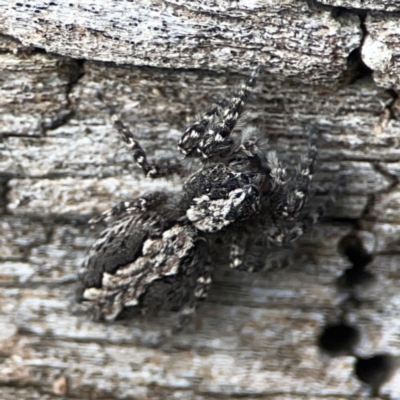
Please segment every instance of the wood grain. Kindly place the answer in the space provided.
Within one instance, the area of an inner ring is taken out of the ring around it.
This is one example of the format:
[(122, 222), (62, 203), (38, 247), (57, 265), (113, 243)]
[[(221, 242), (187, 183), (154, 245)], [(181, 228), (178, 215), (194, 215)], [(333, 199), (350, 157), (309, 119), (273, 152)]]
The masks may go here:
[[(7, 8), (0, 20), (0, 48), (0, 211), (0, 399), (233, 399), (362, 399), (372, 393), (375, 398), (400, 399), (400, 374), (395, 368), (400, 352), (399, 305), (400, 219), (400, 127), (399, 123), (397, 37), (394, 29), (395, 14), (369, 12), (372, 6), (324, 1), (309, 8), (305, 2), (199, 2), (83, 2), (1, 1)], [(323, 200), (341, 173), (348, 179), (345, 191), (326, 219), (302, 239), (290, 267), (269, 273), (243, 274), (216, 264), (212, 292), (187, 330), (163, 343), (158, 332), (173, 321), (174, 315), (109, 324), (97, 323), (79, 312), (74, 301), (75, 273), (96, 234), (87, 226), (87, 220), (121, 199), (130, 199), (147, 190), (180, 190), (183, 181), (177, 177), (157, 182), (141, 177), (94, 94), (100, 89), (107, 101), (117, 106), (124, 120), (134, 129), (150, 156), (177, 157), (176, 143), (185, 127), (214, 100), (229, 92), (257, 62), (267, 67), (250, 99), (244, 123), (268, 140), (267, 149), (275, 149), (290, 165), (297, 161), (306, 147), (306, 125), (317, 124), (321, 133), (315, 204)], [(335, 6), (366, 9), (363, 22), (371, 38), (384, 44), (391, 54), (387, 68), (385, 58), (368, 57), (369, 38), (364, 35), (359, 14), (345, 9), (338, 14)], [(366, 384), (355, 371), (364, 359), (385, 354), (387, 363), (376, 364)], [(397, 2), (374, 2), (376, 10), (391, 11)], [(343, 326), (352, 328), (354, 336), (339, 334)], [(365, 70), (356, 53), (361, 56), (372, 71)]]

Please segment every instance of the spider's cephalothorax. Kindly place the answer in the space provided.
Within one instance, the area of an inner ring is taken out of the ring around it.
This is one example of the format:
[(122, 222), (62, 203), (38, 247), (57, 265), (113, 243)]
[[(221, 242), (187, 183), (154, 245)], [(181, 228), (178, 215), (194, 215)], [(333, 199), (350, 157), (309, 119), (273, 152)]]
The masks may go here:
[[(310, 127), (308, 149), (294, 175), (290, 177), (274, 152), (263, 153), (259, 145), (259, 139), (253, 136), (239, 141), (232, 132), (243, 111), (245, 102), (261, 71), (258, 67), (249, 78), (225, 100), (212, 105), (208, 111), (185, 131), (177, 147), (187, 157), (199, 157), (202, 167), (186, 179), (182, 194), (155, 192), (148, 193), (135, 200), (120, 202), (91, 223), (104, 223), (106, 227), (92, 246), (80, 272), (80, 299), (92, 304), (98, 319), (112, 320), (126, 313), (156, 313), (159, 309), (180, 310), (179, 318), (174, 330), (180, 330), (195, 310), (198, 301), (205, 298), (211, 284), (213, 263), (208, 246), (210, 242), (216, 243), (216, 234), (228, 250), (230, 267), (250, 271), (270, 268), (273, 264), (271, 254), (299, 237), (321, 217), (326, 205), (307, 213), (302, 212), (308, 196), (317, 154), (317, 129)], [(165, 163), (149, 163), (144, 150), (111, 108), (112, 121), (132, 154), (134, 160), (148, 177), (156, 178), (178, 171), (177, 165)], [(334, 201), (335, 191), (329, 201)]]

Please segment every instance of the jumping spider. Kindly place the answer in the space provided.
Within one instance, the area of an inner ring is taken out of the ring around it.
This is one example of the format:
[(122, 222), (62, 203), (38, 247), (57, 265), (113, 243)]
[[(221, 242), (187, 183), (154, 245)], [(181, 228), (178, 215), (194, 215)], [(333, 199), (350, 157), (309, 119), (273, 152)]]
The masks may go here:
[[(211, 284), (213, 268), (209, 248), (209, 243), (225, 243), (229, 248), (229, 261), (231, 268), (247, 271), (255, 271), (269, 268), (274, 264), (270, 256), (300, 236), (322, 216), (328, 203), (308, 213), (301, 213), (308, 197), (315, 166), (318, 132), (313, 126), (309, 130), (308, 149), (292, 177), (282, 165), (274, 152), (264, 154), (257, 136), (238, 138), (233, 130), (243, 112), (245, 102), (259, 75), (261, 68), (257, 68), (246, 81), (224, 100), (211, 106), (205, 114), (185, 131), (178, 144), (179, 151), (186, 157), (195, 157), (201, 160), (201, 168), (186, 179), (181, 195), (155, 191), (129, 201), (122, 201), (90, 222), (94, 224), (103, 223), (107, 225), (91, 248), (80, 273), (81, 283), (81, 300), (92, 304), (98, 319), (113, 320), (124, 314), (134, 312), (155, 314), (161, 308), (180, 311), (174, 331), (181, 330), (195, 310), (199, 300), (205, 299)], [(111, 119), (135, 160), (147, 177), (156, 178), (176, 172), (176, 165), (149, 162), (144, 150), (111, 108)], [(334, 201), (334, 192), (328, 202)]]

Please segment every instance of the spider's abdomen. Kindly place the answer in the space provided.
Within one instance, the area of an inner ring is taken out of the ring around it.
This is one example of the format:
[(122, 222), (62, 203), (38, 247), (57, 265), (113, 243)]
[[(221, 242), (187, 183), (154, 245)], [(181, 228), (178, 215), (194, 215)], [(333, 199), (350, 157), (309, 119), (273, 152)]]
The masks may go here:
[(192, 226), (177, 221), (177, 215), (169, 205), (161, 204), (154, 209), (131, 215), (124, 214), (110, 223), (93, 245), (84, 263), (80, 274), (83, 285), (80, 296), (80, 301), (87, 301), (95, 306), (97, 319), (112, 320), (128, 309), (133, 311), (153, 313), (163, 308), (175, 308), (184, 302), (197, 283), (197, 279), (202, 275), (203, 256), (202, 243), (196, 240), (197, 232)]

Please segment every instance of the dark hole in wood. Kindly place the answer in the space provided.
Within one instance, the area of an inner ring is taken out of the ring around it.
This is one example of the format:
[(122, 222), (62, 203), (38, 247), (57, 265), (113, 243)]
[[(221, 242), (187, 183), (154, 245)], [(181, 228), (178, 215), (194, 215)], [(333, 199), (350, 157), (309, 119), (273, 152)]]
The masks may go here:
[(372, 387), (375, 394), (377, 394), (379, 387), (390, 379), (398, 366), (397, 358), (387, 354), (378, 354), (367, 358), (358, 358), (355, 367), (355, 373), (358, 379)]
[(372, 261), (373, 257), (364, 249), (360, 239), (354, 234), (350, 234), (342, 238), (339, 244), (339, 251), (346, 256), (355, 268), (364, 269), (364, 267)]
[(347, 289), (359, 285), (370, 284), (374, 279), (374, 275), (370, 272), (365, 270), (365, 267), (374, 259), (364, 248), (360, 239), (353, 233), (342, 238), (339, 244), (339, 251), (346, 256), (352, 265), (351, 267), (346, 269), (338, 280), (337, 284), (339, 288)]
[(341, 322), (339, 323), (326, 326), (321, 333), (318, 339), (318, 346), (324, 351), (328, 353), (333, 356), (349, 354), (353, 354), (353, 348), (357, 345), (359, 338), (359, 333), (356, 328), (346, 324), (346, 323)]
[(367, 285), (375, 280), (374, 276), (371, 272), (362, 270), (364, 268), (352, 267), (345, 270), (342, 275), (337, 282), (339, 288), (347, 289), (353, 287), (357, 285)]

